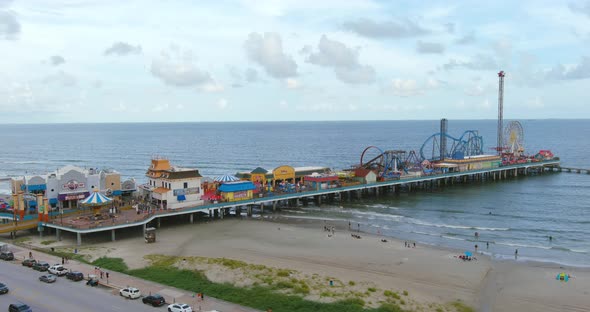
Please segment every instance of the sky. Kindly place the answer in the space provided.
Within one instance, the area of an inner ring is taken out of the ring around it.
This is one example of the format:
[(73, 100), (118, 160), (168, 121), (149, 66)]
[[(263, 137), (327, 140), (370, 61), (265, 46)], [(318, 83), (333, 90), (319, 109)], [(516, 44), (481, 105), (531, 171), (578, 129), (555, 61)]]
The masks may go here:
[(267, 121), (356, 120), (493, 119), (497, 117), (498, 71), (505, 71), (504, 117), (509, 119), (590, 118), (590, 1), (482, 1), (252, 0), (220, 1), (0, 0), (0, 123)]

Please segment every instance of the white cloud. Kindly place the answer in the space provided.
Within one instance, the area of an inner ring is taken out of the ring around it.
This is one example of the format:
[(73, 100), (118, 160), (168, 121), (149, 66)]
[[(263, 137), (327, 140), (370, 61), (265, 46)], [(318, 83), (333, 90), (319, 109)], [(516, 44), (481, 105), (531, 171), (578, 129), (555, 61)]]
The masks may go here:
[(376, 78), (375, 70), (370, 65), (363, 65), (359, 63), (359, 49), (354, 49), (347, 47), (344, 43), (334, 40), (328, 39), (326, 35), (322, 35), (318, 45), (318, 52), (313, 52), (307, 56), (307, 62), (324, 67), (329, 67), (333, 69), (338, 79), (346, 83), (354, 84), (373, 83)]
[(431, 77), (422, 84), (413, 79), (393, 79), (389, 85), (385, 87), (385, 92), (391, 92), (395, 95), (403, 97), (407, 97), (421, 95), (427, 91), (435, 89), (440, 86), (441, 82)]
[(301, 86), (298, 80), (291, 78), (287, 78), (285, 82), (286, 82), (286, 87), (289, 89), (297, 89), (301, 87)]
[(434, 42), (426, 42), (419, 40), (416, 45), (416, 50), (418, 53), (427, 54), (441, 54), (445, 51), (445, 47), (443, 44)]
[(498, 61), (497, 63), (496, 59), (488, 55), (478, 54), (468, 60), (463, 60), (451, 59), (441, 67), (446, 70), (451, 70), (459, 68), (463, 68), (473, 70), (495, 70), (499, 68)]
[(21, 26), (18, 20), (17, 20), (15, 12), (11, 10), (0, 9), (0, 40), (4, 39), (7, 40), (13, 40), (17, 39), (21, 31)]
[(58, 66), (65, 63), (65, 58), (59, 55), (53, 55), (55, 56), (51, 56), (49, 60), (50, 64), (54, 66)]
[(56, 73), (48, 76), (43, 79), (43, 82), (48, 83), (53, 83), (66, 87), (72, 87), (77, 85), (77, 81), (76, 77), (61, 70)]
[(402, 19), (398, 21), (394, 20), (381, 22), (366, 18), (362, 18), (354, 21), (348, 21), (343, 24), (343, 28), (365, 37), (374, 38), (383, 38), (396, 39), (420, 36), (430, 33), (428, 30), (419, 25), (415, 22), (408, 19)]
[(163, 112), (168, 110), (169, 108), (169, 104), (167, 103), (162, 103), (164, 104), (159, 104), (155, 105), (152, 109), (152, 112)]
[(228, 101), (224, 98), (222, 98), (217, 101), (216, 105), (219, 110), (225, 110), (228, 106)]
[(209, 92), (213, 93), (222, 92), (224, 91), (224, 86), (214, 81), (212, 81), (199, 86), (200, 91)]
[(540, 97), (538, 96), (533, 97), (535, 98), (531, 98), (526, 101), (526, 106), (531, 109), (541, 109), (545, 107), (544, 103)]
[(277, 33), (268, 32), (263, 35), (256, 33), (251, 33), (248, 38), (244, 43), (244, 48), (249, 59), (262, 66), (269, 75), (275, 78), (283, 78), (292, 77), (297, 75), (297, 65), (291, 56), (286, 54), (283, 51), (281, 36)]
[(465, 90), (465, 94), (471, 96), (481, 96), (485, 94), (486, 93), (486, 89), (482, 86), (478, 84), (469, 87)]
[(279, 103), (279, 107), (282, 109), (288, 109), (289, 107), (288, 103), (284, 100), (281, 100)]
[(143, 51), (140, 45), (134, 46), (128, 43), (122, 42), (115, 42), (108, 48), (104, 51), (104, 55), (110, 55), (115, 54), (113, 55), (123, 56), (133, 54), (139, 54)]
[(214, 82), (210, 74), (206, 71), (197, 68), (193, 61), (192, 52), (189, 50), (182, 50), (177, 47), (173, 46), (170, 49), (162, 51), (159, 57), (155, 58), (152, 62), (151, 67), (151, 73), (156, 77), (160, 79), (169, 85), (184, 87), (202, 87), (207, 88), (207, 85)]
[(121, 102), (119, 102), (119, 103), (116, 107), (112, 108), (113, 111), (118, 112), (122, 112), (127, 111), (127, 106)]

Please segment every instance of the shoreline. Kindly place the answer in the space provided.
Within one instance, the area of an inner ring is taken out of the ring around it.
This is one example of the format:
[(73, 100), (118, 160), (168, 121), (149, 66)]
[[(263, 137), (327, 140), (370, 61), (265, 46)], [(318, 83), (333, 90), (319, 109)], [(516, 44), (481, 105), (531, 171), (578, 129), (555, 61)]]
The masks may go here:
[[(387, 237), (387, 243), (381, 242), (382, 236), (360, 232), (361, 239), (352, 238), (348, 229), (348, 224), (332, 223), (337, 229), (331, 238), (323, 229), (322, 221), (287, 222), (278, 218), (229, 218), (223, 220), (203, 221), (192, 224), (164, 224), (158, 231), (156, 244), (144, 244), (143, 238), (135, 234), (120, 235), (117, 242), (105, 242), (106, 236), (89, 237), (84, 241), (89, 243), (78, 251), (91, 255), (93, 259), (103, 256), (123, 258), (130, 268), (139, 268), (150, 264), (144, 256), (152, 254), (181, 257), (223, 258), (243, 261), (251, 264), (295, 271), (305, 275), (339, 279), (344, 284), (353, 281), (366, 292), (367, 287), (377, 289), (377, 295), (389, 289), (400, 292), (407, 290), (412, 301), (423, 307), (433, 304), (444, 304), (457, 300), (484, 312), (490, 307), (495, 311), (568, 311), (581, 311), (587, 304), (588, 290), (590, 286), (590, 269), (562, 267), (545, 263), (494, 260), (488, 256), (476, 255), (478, 261), (463, 261), (454, 257), (464, 252), (455, 249), (418, 244), (416, 248), (406, 248), (403, 244), (404, 240)], [(211, 280), (218, 282), (236, 282), (235, 277), (231, 272), (209, 269), (205, 272)], [(51, 247), (72, 249), (76, 238), (72, 236), (48, 246), (41, 245), (39, 238), (31, 237), (40, 247), (47, 248)], [(575, 277), (567, 283), (554, 280), (557, 274), (564, 271)]]
[[(486, 257), (489, 261), (504, 263), (504, 262), (549, 268), (570, 268), (590, 271), (590, 264), (586, 265), (566, 263), (559, 262), (552, 259), (548, 259), (544, 261), (540, 259), (535, 259), (525, 256), (519, 256), (520, 260), (516, 260), (507, 255), (499, 254), (494, 254), (478, 248), (477, 254), (481, 257)], [(354, 233), (358, 232), (354, 228), (348, 231), (348, 221), (340, 218), (300, 217), (286, 217), (282, 216), (274, 217), (266, 217), (260, 218), (260, 215), (255, 214), (252, 219), (262, 219), (265, 221), (298, 226), (306, 228), (315, 228), (322, 226), (322, 220), (326, 220), (335, 224), (339, 224), (341, 229)], [(420, 244), (420, 245), (446, 252), (453, 252), (460, 254), (467, 250), (444, 245), (414, 240), (412, 241)], [(389, 240), (394, 240), (401, 244), (405, 241), (410, 241), (397, 237), (383, 234), (379, 235), (361, 230), (360, 233), (374, 237), (374, 238), (385, 237)]]

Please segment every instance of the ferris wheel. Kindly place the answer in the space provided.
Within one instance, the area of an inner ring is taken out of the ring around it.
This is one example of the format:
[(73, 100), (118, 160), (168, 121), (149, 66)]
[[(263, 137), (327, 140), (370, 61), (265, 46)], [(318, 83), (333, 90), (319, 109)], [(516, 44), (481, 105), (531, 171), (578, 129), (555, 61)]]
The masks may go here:
[(522, 154), (524, 151), (524, 131), (522, 126), (520, 122), (516, 121), (513, 121), (508, 124), (504, 130), (504, 146), (508, 152), (518, 155)]

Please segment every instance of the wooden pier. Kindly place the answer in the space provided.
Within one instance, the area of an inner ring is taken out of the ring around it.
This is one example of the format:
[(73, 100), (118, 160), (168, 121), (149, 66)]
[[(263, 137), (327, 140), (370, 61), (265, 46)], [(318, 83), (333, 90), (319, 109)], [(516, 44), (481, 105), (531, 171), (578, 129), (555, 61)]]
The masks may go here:
[(548, 167), (549, 169), (553, 171), (564, 172), (574, 173), (585, 174), (590, 174), (590, 169), (578, 168), (569, 167), (555, 166), (551, 166), (553, 167)]
[(112, 240), (115, 241), (115, 230), (120, 229), (137, 227), (142, 229), (142, 234), (149, 225), (159, 228), (162, 219), (186, 215), (188, 222), (193, 223), (195, 213), (207, 215), (211, 218), (218, 218), (222, 219), (232, 211), (239, 216), (244, 210), (247, 216), (252, 216), (255, 207), (262, 215), (266, 209), (275, 211), (279, 206), (304, 206), (311, 202), (320, 207), (323, 202), (348, 201), (361, 198), (365, 196), (377, 196), (391, 192), (398, 193), (405, 192), (410, 193), (453, 185), (498, 181), (528, 175), (559, 171), (559, 160), (546, 161), (512, 165), (493, 168), (405, 178), (368, 184), (361, 184), (321, 190), (275, 195), (234, 202), (226, 202), (173, 210), (162, 210), (149, 214), (137, 221), (129, 220), (123, 223), (103, 224), (81, 227), (60, 223), (54, 219), (49, 222), (39, 222), (38, 227), (42, 231), (55, 231), (56, 239), (61, 240), (61, 231), (76, 233), (78, 246), (82, 244), (82, 235), (93, 233), (110, 231)]

